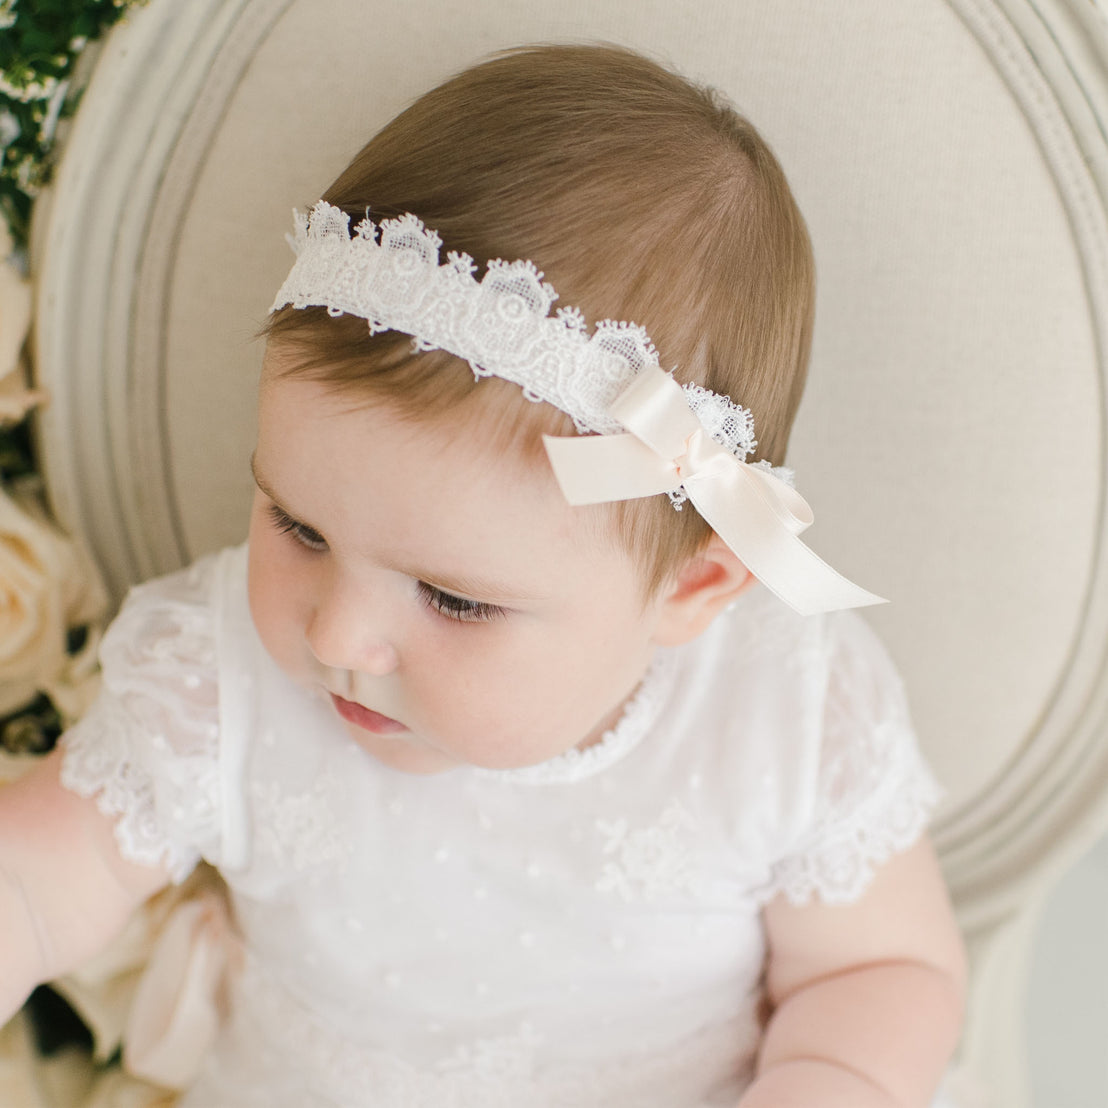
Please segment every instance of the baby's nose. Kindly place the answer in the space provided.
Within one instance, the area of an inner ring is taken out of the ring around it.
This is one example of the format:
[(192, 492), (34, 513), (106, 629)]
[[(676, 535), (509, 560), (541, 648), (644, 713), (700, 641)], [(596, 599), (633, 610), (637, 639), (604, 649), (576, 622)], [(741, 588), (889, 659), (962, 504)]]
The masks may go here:
[(364, 653), (365, 660), (359, 668), (360, 672), (375, 676), (384, 676), (394, 671), (398, 666), (399, 661), (397, 651), (391, 643), (385, 642), (378, 642), (367, 647)]
[(332, 590), (316, 607), (305, 630), (306, 642), (315, 659), (325, 667), (376, 676), (386, 676), (399, 666), (399, 657), (395, 646), (382, 627), (379, 612), (355, 602), (355, 598), (341, 590)]

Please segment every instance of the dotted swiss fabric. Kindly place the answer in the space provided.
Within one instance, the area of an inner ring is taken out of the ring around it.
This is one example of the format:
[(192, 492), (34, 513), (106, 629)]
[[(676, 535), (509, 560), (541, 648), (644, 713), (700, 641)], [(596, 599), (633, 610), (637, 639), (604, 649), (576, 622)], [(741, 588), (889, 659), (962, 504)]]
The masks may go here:
[(145, 861), (157, 857), (180, 877), (199, 855), (216, 861), (227, 880), (248, 956), (232, 988), (232, 1018), (184, 1108), (354, 1108), (544, 1106), (694, 1108), (735, 1103), (751, 1077), (765, 948), (759, 910), (773, 895), (847, 902), (862, 894), (876, 866), (917, 839), (938, 792), (916, 749), (896, 672), (867, 626), (851, 613), (803, 619), (759, 589), (747, 594), (691, 645), (662, 653), (599, 753), (504, 774), (462, 769), (430, 777), (401, 774), (378, 765), (351, 741), (325, 704), (290, 685), (267, 658), (250, 626), (245, 589), (245, 551), (239, 549), (135, 592), (104, 646), (105, 694), (93, 714), (66, 739), (65, 781), (117, 816), (123, 853)]

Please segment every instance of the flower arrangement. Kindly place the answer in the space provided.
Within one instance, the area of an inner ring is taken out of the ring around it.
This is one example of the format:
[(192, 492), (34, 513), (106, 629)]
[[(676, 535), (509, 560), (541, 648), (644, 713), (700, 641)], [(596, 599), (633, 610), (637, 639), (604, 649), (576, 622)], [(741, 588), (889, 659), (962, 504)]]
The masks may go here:
[(80, 99), (81, 61), (89, 45), (123, 16), (133, 0), (0, 0), (0, 747), (12, 753), (41, 753), (52, 745), (62, 727), (80, 715), (95, 691), (95, 627), (107, 609), (105, 590), (92, 564), (48, 517), (31, 443), (29, 415), (47, 397), (30, 386), (25, 344), (31, 318), (32, 300), (27, 248), (34, 200), (49, 183), (60, 134)]
[(78, 101), (80, 81), (75, 78), (76, 64), (87, 46), (122, 17), (137, 0), (0, 0), (0, 163), (0, 210), (19, 248), (26, 246), (33, 200), (50, 179), (58, 123), (71, 115)]
[[(95, 651), (109, 602), (98, 572), (80, 548), (50, 519), (34, 454), (30, 424), (34, 409), (50, 399), (32, 386), (26, 341), (32, 317), (31, 264), (28, 253), (32, 210), (37, 196), (48, 186), (66, 119), (74, 113), (93, 52), (87, 48), (140, 0), (0, 0), (0, 785), (20, 775), (92, 701), (97, 685)], [(176, 891), (156, 899), (135, 919), (129, 932), (96, 962), (47, 989), (39, 989), (22, 1015), (0, 1028), (0, 1103), (45, 1108), (82, 1104), (89, 1108), (125, 1103), (140, 1108), (171, 1105), (172, 1093), (139, 1080), (117, 1065), (105, 1065), (118, 1051), (135, 989), (160, 932), (182, 895)]]

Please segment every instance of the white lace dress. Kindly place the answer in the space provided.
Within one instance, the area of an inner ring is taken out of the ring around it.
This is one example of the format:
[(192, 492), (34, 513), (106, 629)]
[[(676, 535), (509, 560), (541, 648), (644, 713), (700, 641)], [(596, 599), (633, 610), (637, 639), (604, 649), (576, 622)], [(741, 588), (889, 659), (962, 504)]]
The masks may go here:
[(465, 1108), (628, 1105), (669, 1108), (733, 1104), (751, 1074), (764, 951), (759, 909), (773, 894), (846, 902), (860, 896), (877, 864), (914, 842), (938, 793), (913, 740), (898, 677), (874, 636), (850, 613), (802, 620), (762, 591), (752, 591), (693, 644), (661, 653), (619, 723), (598, 746), (527, 770), (411, 776), (379, 766), (350, 740), (328, 706), (288, 683), (264, 652), (251, 627), (245, 593), (245, 551), (240, 547), (135, 590), (103, 645), (104, 691), (93, 711), (65, 738), (64, 782), (117, 816), (118, 841), (128, 858), (167, 863), (178, 880), (203, 856), (224, 873), (248, 954), (233, 991), (233, 1018), (199, 1082), (184, 1099), (189, 1108)]

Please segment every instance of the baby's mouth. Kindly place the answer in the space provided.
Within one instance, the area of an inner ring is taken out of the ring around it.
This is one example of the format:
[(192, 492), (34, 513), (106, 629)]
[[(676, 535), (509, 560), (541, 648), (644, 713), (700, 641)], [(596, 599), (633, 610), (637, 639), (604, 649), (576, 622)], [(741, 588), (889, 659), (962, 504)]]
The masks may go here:
[(408, 731), (407, 727), (398, 721), (351, 701), (345, 699), (332, 692), (330, 695), (336, 711), (344, 720), (372, 733), (380, 735), (397, 735)]

